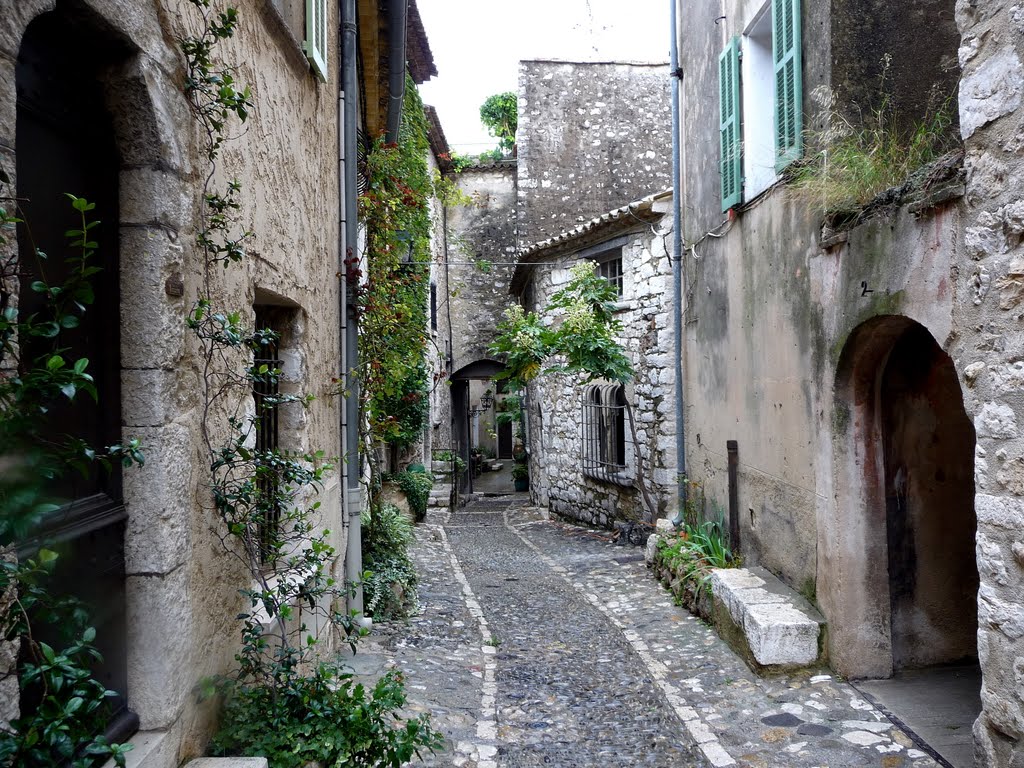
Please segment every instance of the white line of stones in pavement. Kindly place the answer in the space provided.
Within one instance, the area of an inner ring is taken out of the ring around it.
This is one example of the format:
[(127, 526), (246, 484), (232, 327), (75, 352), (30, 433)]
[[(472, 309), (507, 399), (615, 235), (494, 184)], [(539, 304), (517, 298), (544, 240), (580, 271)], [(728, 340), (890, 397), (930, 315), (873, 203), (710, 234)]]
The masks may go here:
[(476, 727), (477, 745), (457, 745), (458, 752), (464, 753), (476, 751), (477, 768), (497, 768), (497, 730), (496, 726), (497, 714), (496, 705), (497, 687), (496, 678), (497, 662), (495, 657), (496, 649), (493, 642), (493, 637), (482, 609), (451, 546), (444, 527), (440, 525), (436, 527), (454, 574), (462, 589), (466, 606), (472, 616), (477, 620), (481, 636), (482, 671), (481, 715)]
[(716, 735), (680, 693), (678, 688), (668, 679), (669, 671), (665, 664), (656, 658), (640, 635), (622, 623), (610, 608), (604, 605), (598, 595), (588, 591), (585, 585), (570, 578), (568, 570), (549, 557), (523, 534), (520, 527), (510, 524), (507, 509), (504, 514), (505, 527), (522, 540), (525, 545), (537, 554), (548, 567), (562, 578), (608, 619), (623, 635), (640, 658), (677, 716), (707, 759), (717, 768), (736, 765), (735, 761), (721, 745)]

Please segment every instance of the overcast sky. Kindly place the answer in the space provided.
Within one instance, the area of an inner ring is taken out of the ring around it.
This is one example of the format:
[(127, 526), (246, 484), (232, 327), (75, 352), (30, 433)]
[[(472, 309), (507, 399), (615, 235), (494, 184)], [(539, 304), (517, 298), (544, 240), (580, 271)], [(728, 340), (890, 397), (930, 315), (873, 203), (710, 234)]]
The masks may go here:
[(476, 153), (497, 146), (479, 122), (479, 106), (491, 94), (517, 90), (518, 60), (536, 58), (587, 61), (627, 60), (668, 62), (669, 34), (668, 28), (669, 0), (511, 0), (417, 0), (439, 75), (420, 87), (425, 102), (436, 107), (449, 144), (463, 154)]

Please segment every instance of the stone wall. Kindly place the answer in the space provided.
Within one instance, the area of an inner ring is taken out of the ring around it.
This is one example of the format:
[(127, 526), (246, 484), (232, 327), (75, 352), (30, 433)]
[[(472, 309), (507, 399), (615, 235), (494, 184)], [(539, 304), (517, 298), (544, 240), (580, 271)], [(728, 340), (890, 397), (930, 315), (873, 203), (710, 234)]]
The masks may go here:
[(525, 61), (520, 63), (517, 142), (518, 150), (518, 242), (522, 247), (565, 231), (584, 221), (671, 186), (670, 112), (667, 65), (652, 64)]
[(961, 33), (960, 64), (963, 69), (959, 104), (961, 131), (966, 145), (967, 188), (965, 222), (965, 252), (956, 286), (962, 301), (956, 316), (956, 357), (965, 392), (965, 404), (974, 421), (977, 438), (975, 465), (975, 506), (978, 518), (977, 554), (980, 579), (978, 652), (983, 666), (982, 714), (975, 726), (978, 766), (1014, 766), (1024, 762), (1024, 434), (1024, 365), (1021, 361), (1024, 339), (1024, 89), (1024, 7), (1008, 0), (987, 0), (983, 2), (956, 2), (957, 22)]
[(492, 357), (487, 351), (503, 311), (511, 302), (509, 283), (515, 260), (516, 228), (516, 163), (506, 162), (468, 168), (454, 177), (459, 190), (470, 202), (447, 207), (447, 224), (448, 294), (446, 298), (453, 331), (451, 341), (452, 373), (478, 360)]
[[(103, 83), (120, 154), (121, 408), (124, 435), (141, 439), (147, 464), (125, 472), (128, 705), (142, 721), (130, 762), (154, 768), (168, 768), (202, 753), (214, 724), (215, 702), (199, 703), (194, 688), (203, 677), (230, 672), (239, 636), (240, 588), (249, 586), (234, 557), (224, 550), (209, 499), (209, 471), (201, 438), (197, 346), (186, 332), (184, 316), (201, 289), (202, 260), (193, 243), (206, 162), (199, 157), (196, 130), (180, 87), (185, 72), (174, 41), (195, 21), (194, 8), (181, 0), (137, 3), (120, 0), (85, 0), (74, 11), (109, 33), (123, 55)], [(268, 2), (263, 10), (243, 9), (237, 37), (218, 46), (217, 57), (237, 67), (236, 80), (252, 86), (255, 108), (244, 130), (223, 150), (217, 179), (241, 181), (239, 220), (256, 233), (246, 259), (215, 277), (214, 284), (224, 303), (252, 324), (254, 303), (270, 303), (287, 309), (292, 343), (285, 368), (285, 386), (318, 396), (307, 411), (296, 410), (282, 419), (282, 444), (295, 449), (323, 449), (329, 457), (340, 454), (338, 399), (331, 395), (332, 379), (339, 374), (336, 84), (321, 84), (313, 76), (288, 21)], [(16, 104), (14, 64), (26, 25), (55, 6), (51, 0), (2, 0), (0, 10), (0, 155), (6, 168), (14, 167)], [(331, 542), (339, 553), (346, 551), (337, 474), (321, 493), (321, 525), (334, 531)], [(334, 575), (343, 575), (339, 556)]]
[[(622, 252), (624, 285), (620, 311), (615, 315), (624, 327), (619, 341), (635, 366), (636, 376), (626, 387), (626, 399), (634, 409), (640, 455), (643, 460), (647, 485), (658, 507), (658, 517), (674, 513), (676, 460), (674, 407), (673, 334), (669, 302), (672, 293), (671, 266), (666, 244), (671, 242), (671, 218), (665, 216), (647, 229), (615, 235), (614, 242), (625, 236)], [(612, 528), (616, 521), (639, 521), (645, 517), (644, 502), (634, 482), (622, 485), (584, 475), (582, 414), (584, 386), (579, 379), (563, 373), (538, 376), (529, 386), (528, 403), (531, 494), (535, 502), (560, 515), (595, 526)], [(537, 311), (569, 280), (569, 268), (582, 258), (579, 247), (567, 241), (560, 253), (531, 267), (533, 304), (526, 309)], [(636, 462), (627, 462), (628, 471), (635, 471)], [(627, 426), (626, 441), (631, 440)]]
[[(427, 427), (423, 447), (422, 463), (430, 471), (433, 450), (449, 450), (451, 445), (451, 399), (446, 379), (450, 373), (450, 348), (451, 332), (449, 296), (449, 270), (445, 268), (447, 243), (446, 230), (448, 213), (443, 202), (432, 197), (431, 202), (431, 217), (432, 223), (430, 281), (434, 298), (433, 303), (428, 293), (428, 331), (430, 335), (427, 350), (427, 362), (430, 379), (430, 422)], [(432, 173), (440, 170), (432, 154), (430, 158)]]

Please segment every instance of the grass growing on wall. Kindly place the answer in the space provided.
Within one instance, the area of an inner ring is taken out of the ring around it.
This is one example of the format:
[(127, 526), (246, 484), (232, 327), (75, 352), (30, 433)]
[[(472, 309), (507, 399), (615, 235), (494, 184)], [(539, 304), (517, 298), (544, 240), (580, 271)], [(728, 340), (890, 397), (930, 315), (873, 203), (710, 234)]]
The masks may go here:
[(825, 112), (825, 129), (810, 135), (804, 145), (821, 147), (796, 167), (791, 186), (802, 199), (828, 213), (855, 211), (865, 207), (888, 190), (902, 186), (920, 170), (956, 148), (958, 140), (951, 115), (955, 105), (947, 98), (908, 128), (890, 94), (883, 95), (879, 106), (857, 122), (852, 120), (836, 109), (833, 95), (826, 89), (817, 89), (812, 95)]

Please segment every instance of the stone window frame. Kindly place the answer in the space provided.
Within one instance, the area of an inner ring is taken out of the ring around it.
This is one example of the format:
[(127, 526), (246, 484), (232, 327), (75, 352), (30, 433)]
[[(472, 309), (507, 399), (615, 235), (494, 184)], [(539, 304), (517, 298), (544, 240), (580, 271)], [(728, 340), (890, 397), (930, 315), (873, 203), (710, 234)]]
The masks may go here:
[(588, 384), (581, 394), (581, 466), (584, 476), (592, 479), (624, 486), (632, 486), (635, 479), (635, 447), (627, 432), (627, 392), (624, 384), (603, 382)]
[[(189, 666), (194, 620), (190, 607), (188, 564), (192, 553), (192, 484), (188, 459), (196, 448), (190, 422), (195, 412), (183, 414), (176, 385), (186, 347), (184, 316), (186, 311), (183, 240), (193, 229), (190, 201), (193, 154), (189, 142), (195, 128), (179, 84), (179, 52), (167, 42), (155, 6), (138, 5), (129, 19), (121, 6), (107, 0), (89, 0), (79, 9), (124, 51), (104, 76), (103, 88), (120, 160), (119, 241), (121, 421), (123, 434), (141, 440), (147, 463), (124, 474), (123, 499), (128, 516), (124, 538), (127, 615), (128, 705), (139, 717), (139, 732), (131, 738), (134, 759), (143, 759), (168, 738), (192, 695), (192, 680), (167, 672)], [(49, 0), (30, 0), (18, 4), (0, 47), (0, 150), (8, 166), (14, 166), (17, 99), (14, 69), (23, 37), (31, 21), (55, 9)]]

